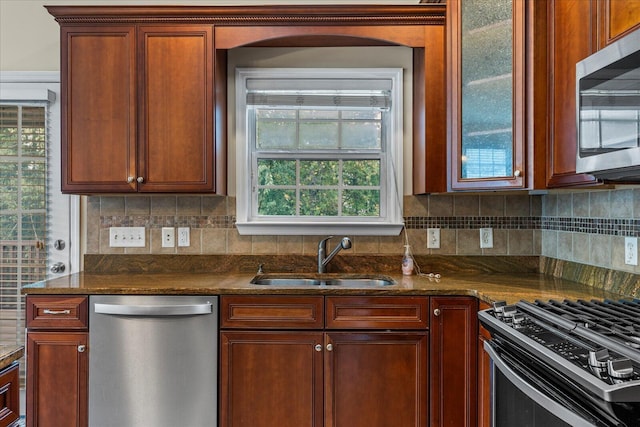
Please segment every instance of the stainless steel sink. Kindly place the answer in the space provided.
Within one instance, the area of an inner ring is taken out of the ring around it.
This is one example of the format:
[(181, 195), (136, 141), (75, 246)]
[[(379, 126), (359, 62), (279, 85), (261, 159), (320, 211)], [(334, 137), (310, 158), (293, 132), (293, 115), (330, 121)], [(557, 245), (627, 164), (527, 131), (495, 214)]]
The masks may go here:
[(264, 274), (255, 276), (249, 283), (264, 286), (332, 286), (375, 287), (395, 285), (395, 281), (390, 277), (379, 275), (330, 274), (314, 274), (304, 275), (286, 274)]

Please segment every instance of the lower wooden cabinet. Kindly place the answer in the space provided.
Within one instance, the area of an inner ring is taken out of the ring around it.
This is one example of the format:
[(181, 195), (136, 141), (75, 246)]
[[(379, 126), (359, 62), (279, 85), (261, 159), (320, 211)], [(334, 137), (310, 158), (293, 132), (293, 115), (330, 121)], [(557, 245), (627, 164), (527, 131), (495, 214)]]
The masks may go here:
[(323, 348), (317, 351), (316, 346), (322, 346), (323, 338), (322, 332), (248, 331), (223, 331), (220, 335), (221, 343), (220, 400), (220, 426), (246, 427), (297, 427), (308, 426), (319, 427), (323, 425)]
[(12, 427), (18, 425), (20, 409), (19, 396), (20, 383), (19, 382), (19, 366), (17, 361), (0, 371), (0, 427)]
[(86, 427), (88, 422), (87, 415), (88, 371), (88, 323), (87, 298), (59, 296), (54, 297), (40, 296), (27, 296), (27, 376), (26, 417), (27, 427)]
[(478, 328), (477, 313), (478, 301), (472, 297), (430, 297), (431, 320), (430, 325), (430, 396), (430, 427), (449, 426), (477, 426), (477, 389), (477, 342)]
[(400, 426), (415, 427), (427, 425), (428, 401), (428, 337), (427, 332), (359, 332), (332, 332), (326, 335), (325, 378), (325, 427), (379, 427)]
[[(427, 298), (379, 297), (327, 297), (326, 324), (350, 328), (350, 330), (333, 330), (323, 322), (309, 330), (295, 330), (308, 322), (310, 312), (287, 310), (287, 301), (300, 309), (302, 301), (296, 297), (234, 297), (221, 298), (221, 372), (220, 427), (342, 427), (426, 426), (428, 419), (428, 363)], [(394, 324), (415, 324), (414, 330), (388, 330), (388, 325)], [(303, 313), (298, 325), (291, 321), (297, 313)], [(253, 322), (253, 330), (243, 330), (248, 320)], [(283, 317), (287, 319), (289, 330), (284, 330), (281, 325)], [(324, 301), (324, 297), (314, 297), (316, 302)], [(316, 307), (312, 300), (306, 307)], [(225, 313), (236, 313), (226, 318)], [(274, 311), (274, 298), (278, 309)], [(271, 316), (273, 323), (266, 321)]]
[[(490, 427), (491, 423), (491, 401), (490, 397), (491, 379), (491, 360), (489, 355), (484, 348), (484, 342), (491, 339), (489, 331), (479, 325), (478, 346), (477, 350), (478, 356), (478, 367), (477, 390), (478, 414), (478, 427)], [(479, 310), (482, 310), (490, 308), (489, 304), (480, 301)]]

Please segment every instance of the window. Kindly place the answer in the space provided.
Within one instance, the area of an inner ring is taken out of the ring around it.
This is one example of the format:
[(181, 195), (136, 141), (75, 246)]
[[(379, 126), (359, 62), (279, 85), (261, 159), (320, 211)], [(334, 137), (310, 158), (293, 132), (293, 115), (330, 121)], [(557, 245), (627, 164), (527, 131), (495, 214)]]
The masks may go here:
[(237, 226), (240, 234), (326, 234), (348, 232), (352, 234), (385, 235), (399, 234), (402, 224), (402, 69), (340, 69), (240, 68), (236, 70), (237, 170)]

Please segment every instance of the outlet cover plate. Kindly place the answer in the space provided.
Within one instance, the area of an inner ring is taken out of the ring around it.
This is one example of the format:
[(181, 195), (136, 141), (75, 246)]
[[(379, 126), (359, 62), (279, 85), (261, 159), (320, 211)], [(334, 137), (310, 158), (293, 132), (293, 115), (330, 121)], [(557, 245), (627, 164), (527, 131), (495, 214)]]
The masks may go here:
[(186, 247), (190, 246), (190, 228), (188, 227), (178, 227), (178, 246), (181, 247)]
[(166, 248), (169, 247), (175, 247), (175, 228), (173, 227), (162, 227), (162, 247)]
[(493, 235), (492, 228), (481, 228), (480, 231), (480, 248), (493, 248)]
[(638, 266), (638, 246), (637, 248), (638, 239), (635, 237), (625, 237), (625, 264), (629, 265)]

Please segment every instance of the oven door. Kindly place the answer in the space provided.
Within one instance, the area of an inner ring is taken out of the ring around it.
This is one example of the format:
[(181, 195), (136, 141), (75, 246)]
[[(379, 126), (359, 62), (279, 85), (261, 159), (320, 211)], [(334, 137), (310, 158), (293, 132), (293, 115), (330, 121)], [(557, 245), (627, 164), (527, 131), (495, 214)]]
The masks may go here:
[(627, 426), (626, 422), (622, 422), (607, 408), (611, 405), (590, 396), (586, 396), (568, 382), (564, 383), (559, 373), (550, 370), (548, 366), (538, 363), (524, 352), (507, 343), (494, 339), (485, 342), (484, 347), (491, 359), (491, 418), (493, 427), (511, 427), (515, 426), (542, 427), (560, 427)]

